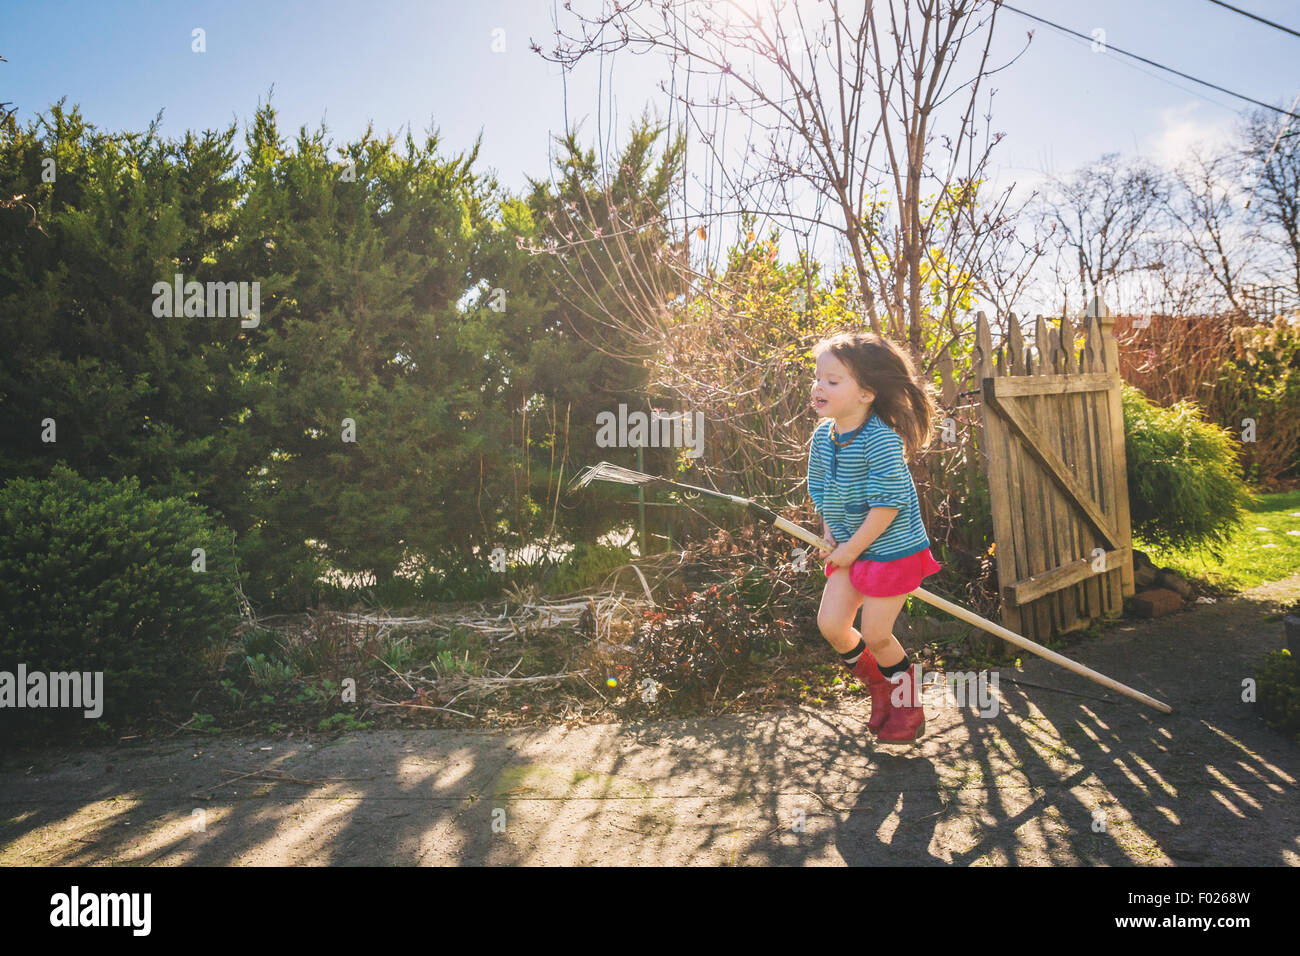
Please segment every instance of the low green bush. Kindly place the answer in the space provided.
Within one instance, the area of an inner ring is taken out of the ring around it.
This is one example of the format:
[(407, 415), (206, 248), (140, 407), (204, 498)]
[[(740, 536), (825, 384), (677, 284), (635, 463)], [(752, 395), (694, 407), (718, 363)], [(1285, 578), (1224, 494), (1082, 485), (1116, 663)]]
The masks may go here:
[(1197, 403), (1181, 401), (1167, 408), (1150, 403), (1139, 389), (1124, 384), (1122, 398), (1126, 444), (1128, 491), (1133, 534), (1165, 550), (1210, 549), (1212, 554), (1227, 541), (1243, 517), (1245, 506), (1255, 501), (1245, 485), (1235, 439), (1227, 430), (1203, 420)]
[(501, 590), (506, 575), (493, 571), (487, 554), (477, 559), (462, 554), (450, 551), (429, 557), (430, 569), (420, 575), (417, 594), (421, 600), (431, 602), (449, 602), (481, 600), (496, 596)]
[(544, 583), (545, 589), (551, 594), (563, 594), (581, 590), (598, 585), (613, 571), (631, 562), (633, 558), (629, 549), (625, 547), (615, 547), (579, 542), (545, 578)]
[(1300, 745), (1300, 661), (1285, 648), (1268, 654), (1258, 680), (1258, 700), (1262, 717), (1269, 726)]
[[(223, 639), (238, 617), (229, 534), (218, 530), (199, 506), (178, 498), (154, 499), (142, 491), (136, 479), (87, 481), (60, 462), (47, 479), (12, 479), (0, 489), (0, 669), (9, 671), (24, 662), (29, 672), (103, 672), (104, 722), (111, 723), (150, 712), (162, 700), (178, 696), (203, 677), (206, 650)], [(66, 721), (62, 714), (26, 710), (5, 715), (6, 723), (23, 715), (29, 722)], [(206, 571), (194, 570), (195, 548), (204, 548)]]

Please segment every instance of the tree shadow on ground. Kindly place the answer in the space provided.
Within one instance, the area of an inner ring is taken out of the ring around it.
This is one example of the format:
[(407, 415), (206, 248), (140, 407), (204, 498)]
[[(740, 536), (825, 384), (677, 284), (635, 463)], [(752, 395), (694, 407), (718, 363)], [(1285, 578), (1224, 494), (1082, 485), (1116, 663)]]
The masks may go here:
[(1280, 623), (1262, 621), (1272, 602), (1240, 598), (1151, 622), (1124, 622), (1065, 651), (1077, 660), (1175, 705), (1176, 714), (1160, 714), (1033, 657), (1000, 675), (997, 714), (930, 705), (926, 737), (914, 749), (880, 748), (867, 735), (865, 697), (836, 710), (801, 709), (709, 719), (502, 731), (381, 731), (313, 741), (219, 737), (8, 757), (0, 771), (0, 864), (323, 865), (1166, 865), (1300, 865), (1300, 750), (1259, 721), (1254, 704), (1241, 701), (1241, 683), (1281, 641)]

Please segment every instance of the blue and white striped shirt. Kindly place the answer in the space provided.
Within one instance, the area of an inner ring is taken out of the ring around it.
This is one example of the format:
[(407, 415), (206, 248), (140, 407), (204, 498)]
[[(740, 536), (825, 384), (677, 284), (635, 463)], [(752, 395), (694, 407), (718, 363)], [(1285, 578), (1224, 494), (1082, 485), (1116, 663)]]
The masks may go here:
[(871, 507), (881, 506), (899, 509), (891, 524), (854, 560), (890, 561), (909, 556), (929, 547), (930, 541), (922, 522), (916, 490), (904, 457), (902, 438), (873, 412), (866, 422), (855, 431), (846, 446), (837, 448), (832, 439), (832, 419), (827, 418), (817, 426), (809, 443), (808, 484), (810, 497), (839, 542), (845, 542), (861, 528)]

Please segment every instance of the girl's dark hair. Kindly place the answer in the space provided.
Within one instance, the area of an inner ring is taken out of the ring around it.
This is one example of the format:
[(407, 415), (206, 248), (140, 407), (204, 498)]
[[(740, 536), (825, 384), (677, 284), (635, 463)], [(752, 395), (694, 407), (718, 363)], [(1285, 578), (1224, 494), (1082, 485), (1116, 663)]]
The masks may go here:
[(821, 341), (813, 348), (814, 359), (826, 350), (847, 367), (860, 387), (875, 391), (872, 410), (901, 436), (909, 459), (916, 456), (930, 444), (937, 407), (929, 385), (918, 378), (910, 358), (902, 349), (875, 333), (859, 332), (842, 332)]

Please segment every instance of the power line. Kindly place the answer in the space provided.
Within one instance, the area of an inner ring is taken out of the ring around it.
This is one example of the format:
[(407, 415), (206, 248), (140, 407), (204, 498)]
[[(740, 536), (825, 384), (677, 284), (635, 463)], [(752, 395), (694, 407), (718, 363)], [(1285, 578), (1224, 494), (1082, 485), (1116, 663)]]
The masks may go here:
[(1123, 64), (1165, 84), (1180, 90), (1189, 95), (1233, 113), (1238, 112), (1236, 108), (1220, 100), (1216, 100), (1194, 87), (1190, 87), (1186, 85), (1136, 63), (1125, 63)]
[[(1108, 51), (1112, 51), (1202, 85), (1293, 119), (1300, 119), (1300, 115), (1291, 112), (1233, 91), (1166, 66), (1136, 54), (1123, 50), (1106, 42), (1103, 47)], [(1002, 7), (1028, 18), (1047, 25), (1075, 37), (1091, 42), (1097, 42), (1095, 38), (1078, 32), (1051, 21), (1003, 3)]]
[(1300, 38), (1300, 32), (1247, 11), (1234, 6), (1221, 0), (1208, 0), (1210, 2), (1274, 28), (1290, 34)]

